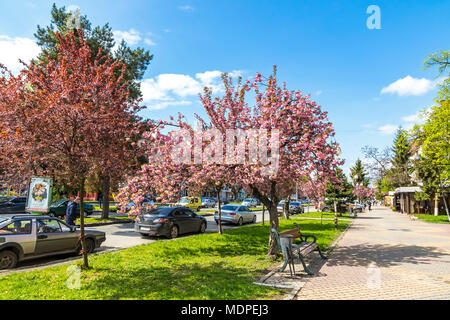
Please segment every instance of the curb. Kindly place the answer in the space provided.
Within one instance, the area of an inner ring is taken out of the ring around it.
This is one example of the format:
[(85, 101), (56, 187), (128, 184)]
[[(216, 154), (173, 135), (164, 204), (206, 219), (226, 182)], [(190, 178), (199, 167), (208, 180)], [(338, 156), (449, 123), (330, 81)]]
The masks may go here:
[[(135, 220), (127, 219), (123, 219), (125, 220), (118, 221), (114, 221), (102, 223), (91, 223), (85, 224), (85, 227), (92, 227), (105, 226), (109, 225), (122, 224), (133, 223), (134, 221)], [(79, 223), (78, 225), (77, 223), (76, 227), (80, 227)]]

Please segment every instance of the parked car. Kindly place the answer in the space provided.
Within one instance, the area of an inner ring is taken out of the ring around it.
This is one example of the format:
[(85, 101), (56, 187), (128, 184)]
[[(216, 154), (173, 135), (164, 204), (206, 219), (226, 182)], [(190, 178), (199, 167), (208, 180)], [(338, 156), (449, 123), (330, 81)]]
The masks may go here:
[[(256, 214), (250, 210), (247, 206), (239, 205), (226, 205), (221, 208), (221, 222), (230, 223), (237, 225), (241, 225), (245, 223), (255, 223), (257, 218)], [(219, 218), (218, 211), (215, 212), (214, 218), (217, 224)]]
[(194, 213), (191, 209), (184, 207), (161, 207), (154, 209), (142, 213), (135, 223), (135, 231), (139, 233), (143, 236), (165, 236), (169, 238), (177, 238), (180, 234), (191, 233), (205, 233), (207, 226), (207, 222), (205, 218)]
[[(301, 202), (299, 201), (290, 201), (289, 206), (289, 213), (292, 214), (299, 214), (304, 213), (304, 209)], [(285, 200), (281, 200), (277, 207), (278, 212), (281, 213), (283, 212), (283, 207), (285, 203)]]
[[(66, 215), (67, 207), (69, 200), (65, 199), (61, 199), (56, 201), (51, 204), (49, 210), (48, 215), (52, 217), (63, 217)], [(94, 209), (93, 205), (87, 203), (83, 203), (84, 208), (85, 216), (89, 216), (93, 214), (93, 209)], [(80, 206), (81, 205), (77, 204), (76, 209), (76, 216), (80, 218)]]
[[(10, 215), (0, 217), (0, 269), (10, 269), (16, 267), (18, 262), (47, 256), (71, 253), (79, 254), (81, 250), (80, 235), (80, 231), (75, 227), (69, 226), (57, 218), (45, 216), (29, 215)], [(106, 239), (105, 233), (101, 231), (85, 229), (86, 238), (87, 252), (91, 253), (103, 243)]]
[(26, 213), (25, 209), (27, 200), (26, 197), (14, 197), (16, 198), (12, 198), (6, 202), (0, 203), (0, 214), (11, 214)]
[(357, 201), (353, 201), (355, 202), (349, 203), (347, 204), (348, 208), (348, 211), (351, 213), (362, 213), (364, 210), (364, 205), (361, 204)]
[(0, 203), (4, 203), (10, 200), (10, 198), (4, 196), (0, 196)]
[(180, 206), (188, 208), (196, 211), (200, 211), (201, 205), (202, 207), (202, 202), (200, 197), (184, 197), (179, 200), (179, 201), (176, 205), (176, 206)]
[[(146, 198), (146, 199), (143, 200), (142, 205), (144, 208), (146, 205), (150, 205), (152, 206), (154, 205), (154, 201), (151, 200)], [(130, 200), (126, 207), (125, 212), (129, 212), (135, 205), (133, 201), (131, 200)], [(120, 206), (118, 204), (116, 207), (118, 211), (120, 210)]]
[(259, 200), (258, 200), (254, 198), (248, 198), (244, 200), (241, 204), (242, 206), (251, 207), (255, 207), (259, 205), (260, 204)]
[(216, 201), (210, 198), (202, 198), (202, 208), (214, 208), (216, 205)]

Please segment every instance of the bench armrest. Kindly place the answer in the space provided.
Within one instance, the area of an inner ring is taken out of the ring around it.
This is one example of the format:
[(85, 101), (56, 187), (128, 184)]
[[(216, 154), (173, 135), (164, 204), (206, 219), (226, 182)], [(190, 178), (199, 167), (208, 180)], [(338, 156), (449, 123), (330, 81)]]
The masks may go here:
[(308, 241), (308, 238), (313, 238), (313, 239), (314, 244), (317, 240), (317, 237), (315, 235), (305, 234), (301, 234), (301, 237), (302, 241)]

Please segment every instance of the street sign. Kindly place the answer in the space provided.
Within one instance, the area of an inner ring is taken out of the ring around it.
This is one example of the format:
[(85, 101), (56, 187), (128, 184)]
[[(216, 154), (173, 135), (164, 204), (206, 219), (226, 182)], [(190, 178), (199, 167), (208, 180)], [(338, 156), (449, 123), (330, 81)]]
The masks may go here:
[(51, 203), (52, 195), (52, 181), (50, 178), (34, 177), (31, 180), (27, 201), (26, 211), (33, 212), (45, 213), (49, 212), (49, 208)]

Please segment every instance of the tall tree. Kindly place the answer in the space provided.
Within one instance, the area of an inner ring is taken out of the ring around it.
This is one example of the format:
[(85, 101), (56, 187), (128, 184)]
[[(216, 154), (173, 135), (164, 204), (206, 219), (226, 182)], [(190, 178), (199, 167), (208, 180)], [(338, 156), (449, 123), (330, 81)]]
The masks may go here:
[(351, 177), (354, 185), (362, 185), (367, 187), (368, 186), (370, 182), (370, 178), (369, 178), (367, 173), (365, 170), (361, 160), (359, 159), (358, 159), (353, 167), (350, 169), (351, 173)]
[(442, 51), (437, 52), (430, 55), (424, 63), (425, 69), (437, 66), (438, 67), (439, 75), (445, 77), (440, 85), (439, 83), (440, 90), (437, 98), (437, 102), (448, 100), (450, 99), (450, 51)]
[(84, 232), (84, 209), (83, 202), (86, 179), (101, 168), (115, 175), (122, 171), (134, 161), (135, 156), (130, 148), (130, 144), (140, 132), (140, 122), (134, 120), (141, 109), (137, 100), (130, 100), (128, 86), (117, 74), (125, 71), (126, 66), (119, 62), (110, 60), (100, 54), (92, 53), (80, 30), (76, 35), (68, 32), (65, 36), (56, 34), (59, 41), (57, 58), (46, 63), (30, 63), (17, 77), (3, 69), (4, 76), (0, 78), (0, 116), (4, 125), (1, 129), (5, 131), (4, 157), (10, 162), (9, 168), (20, 172), (23, 176), (38, 175), (49, 176), (70, 186), (79, 192), (81, 197), (80, 219), (84, 266), (88, 268), (88, 262)]
[(344, 206), (342, 205), (355, 199), (353, 192), (353, 186), (348, 180), (342, 169), (336, 169), (336, 173), (338, 184), (329, 182), (328, 187), (326, 191), (325, 196), (328, 200), (326, 202), (328, 205), (333, 206), (336, 204), (337, 211)]
[[(238, 80), (237, 84), (233, 84), (231, 77), (223, 76), (225, 91), (223, 96), (213, 98), (211, 90), (206, 87), (201, 99), (209, 120), (201, 120), (207, 127), (215, 130), (216, 141), (224, 141), (231, 131), (247, 133), (247, 139), (254, 142), (247, 145), (255, 145), (254, 141), (260, 141), (260, 146), (264, 145), (268, 147), (265, 154), (273, 160), (263, 161), (262, 151), (256, 161), (250, 157), (249, 147), (242, 151), (246, 161), (216, 162), (212, 166), (231, 169), (235, 181), (242, 185), (268, 208), (270, 219), (270, 228), (278, 229), (278, 215), (277, 206), (280, 201), (295, 190), (296, 184), (302, 177), (309, 176), (313, 171), (323, 178), (334, 178), (334, 168), (342, 162), (337, 157), (338, 145), (329, 141), (334, 135), (332, 123), (328, 121), (326, 112), (307, 96), (303, 96), (300, 91), (289, 91), (284, 84), (279, 87), (275, 71), (269, 78), (263, 81), (262, 75), (258, 73), (255, 79), (242, 84), (242, 79)], [(147, 185), (156, 184), (162, 189), (161, 197), (170, 197), (177, 193), (180, 183), (185, 181), (190, 172), (175, 168), (181, 166), (168, 158), (170, 174), (167, 174), (165, 161), (151, 161), (139, 175)], [(172, 137), (162, 143), (160, 148), (163, 152), (152, 151), (149, 155), (162, 154), (172, 154), (172, 148), (176, 146), (176, 138)], [(279, 252), (275, 236), (270, 234), (268, 256), (276, 257)], [(197, 181), (204, 181), (217, 170), (203, 170), (198, 176)], [(245, 98), (248, 91), (256, 100), (251, 108)], [(185, 156), (190, 164), (191, 156), (189, 152), (181, 154), (178, 158)], [(140, 189), (135, 186), (130, 186), (130, 194)], [(254, 129), (262, 129), (264, 133), (258, 136), (258, 131)], [(186, 127), (183, 122), (180, 127)], [(158, 137), (159, 133), (151, 135)], [(207, 167), (209, 163), (202, 163)]]
[(412, 148), (411, 143), (407, 132), (403, 129), (399, 128), (394, 139), (392, 150), (393, 154), (393, 157), (391, 161), (392, 166), (389, 177), (394, 187), (402, 187), (411, 185), (411, 174), (412, 162), (411, 164)]
[[(129, 97), (132, 101), (142, 96), (140, 88), (140, 83), (153, 57), (148, 50), (139, 47), (132, 50), (123, 40), (117, 47), (114, 39), (114, 35), (112, 29), (108, 23), (102, 26), (93, 27), (87, 16), (81, 14), (79, 10), (71, 11), (67, 11), (65, 6), (58, 7), (54, 3), (51, 10), (51, 21), (49, 26), (42, 27), (38, 25), (35, 35), (38, 45), (43, 49), (37, 59), (44, 64), (48, 61), (57, 59), (60, 53), (58, 49), (59, 41), (57, 34), (64, 34), (72, 32), (77, 36), (79, 30), (82, 30), (83, 37), (92, 52), (99, 53), (103, 57), (110, 58), (113, 60), (118, 60), (126, 66), (125, 70), (115, 71), (115, 76), (128, 85)], [(97, 174), (100, 180), (101, 190), (103, 193), (103, 203), (104, 203), (102, 215), (104, 219), (108, 218), (109, 212), (109, 202), (111, 185), (120, 180), (121, 176), (111, 176), (113, 174), (104, 170), (100, 170)], [(95, 55), (91, 59), (98, 59)]]
[(442, 196), (448, 215), (448, 193), (450, 182), (450, 100), (446, 100), (432, 107), (427, 120), (424, 124), (416, 127), (414, 132), (416, 141), (420, 144), (420, 157), (415, 163), (415, 169), (423, 183), (423, 189), (428, 198), (434, 197), (435, 201), (435, 214), (437, 214), (437, 208), (438, 198)]
[(65, 6), (58, 7), (54, 3), (51, 10), (51, 21), (49, 26), (43, 27), (38, 25), (35, 35), (38, 45), (43, 49), (38, 57), (39, 61), (45, 63), (49, 59), (56, 59), (59, 54), (57, 33), (64, 35), (69, 32), (73, 32), (77, 30), (82, 30), (83, 37), (92, 51), (97, 53), (101, 48), (101, 54), (114, 60), (118, 60), (126, 65), (126, 69), (123, 73), (116, 73), (116, 76), (121, 76), (123, 82), (128, 83), (130, 94), (130, 99), (136, 99), (141, 97), (140, 83), (148, 66), (153, 58), (149, 51), (139, 47), (132, 50), (123, 40), (114, 51), (116, 45), (112, 29), (107, 22), (104, 26), (93, 27), (91, 23), (86, 15), (81, 15), (78, 9), (74, 11), (67, 11)]

